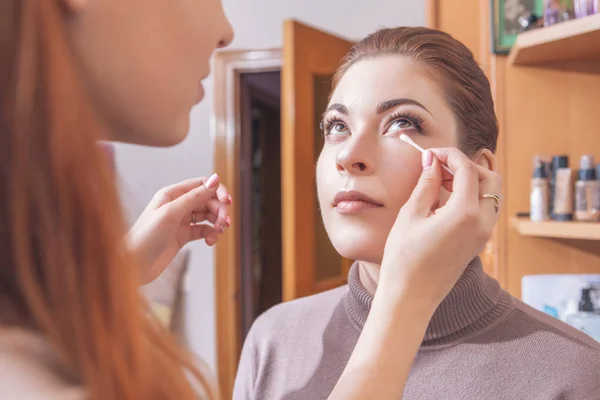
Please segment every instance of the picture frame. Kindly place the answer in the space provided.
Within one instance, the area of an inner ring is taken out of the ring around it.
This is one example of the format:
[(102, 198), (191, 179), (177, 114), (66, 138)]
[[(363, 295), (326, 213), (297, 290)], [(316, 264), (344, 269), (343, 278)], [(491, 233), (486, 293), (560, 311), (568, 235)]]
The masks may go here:
[(492, 42), (492, 50), (494, 54), (505, 55), (509, 53), (513, 45), (520, 30), (520, 26), (518, 22), (518, 18), (528, 12), (533, 14), (539, 17), (543, 17), (544, 5), (544, 0), (491, 0), (492, 19), (491, 24), (492, 30), (491, 34)]

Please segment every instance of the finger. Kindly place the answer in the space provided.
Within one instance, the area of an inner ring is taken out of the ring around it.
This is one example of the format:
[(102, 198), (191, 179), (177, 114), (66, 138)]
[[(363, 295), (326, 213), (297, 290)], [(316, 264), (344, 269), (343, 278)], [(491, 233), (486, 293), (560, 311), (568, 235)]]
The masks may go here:
[(228, 217), (229, 219), (228, 213), (228, 209), (227, 207), (221, 206), (218, 213), (217, 220), (217, 224), (218, 224), (223, 227), (223, 228), (228, 226)]
[(169, 212), (174, 212), (182, 216), (191, 214), (192, 210), (204, 209), (209, 201), (214, 196), (218, 186), (219, 180), (218, 175), (214, 174), (200, 186), (192, 189), (184, 194), (173, 200), (167, 205), (170, 209)]
[(228, 204), (228, 205), (232, 203), (232, 198), (226, 186), (221, 184), (217, 189), (216, 194), (217, 197), (220, 202), (224, 204)]
[(453, 185), (453, 180), (442, 180), (442, 186), (448, 193), (452, 193)]
[(199, 187), (204, 184), (207, 178), (194, 178), (183, 181), (166, 187), (158, 191), (155, 195), (151, 201), (149, 205), (155, 208), (157, 208), (174, 200), (194, 189)]
[(217, 216), (216, 223), (223, 226), (229, 226), (228, 221), (229, 213), (228, 206), (222, 204), (219, 200), (215, 199), (210, 199), (206, 205), (207, 212), (211, 213)]
[(441, 187), (442, 175), (440, 163), (434, 153), (426, 149), (422, 155), (422, 160), (423, 170), (416, 186), (407, 202), (406, 206), (416, 213), (427, 217), (437, 206), (439, 202), (439, 198)]
[(496, 209), (496, 200), (493, 198), (485, 198), (484, 195), (489, 194), (495, 195), (501, 198), (502, 188), (502, 181), (499, 174), (490, 171), (488, 178), (480, 183), (480, 206), (484, 228), (491, 231), (497, 222), (499, 217), (499, 208), (502, 202), (501, 199), (498, 203), (498, 209)]
[(452, 184), (453, 186), (454, 175), (448, 172), (446, 169), (442, 168), (442, 185), (447, 192), (452, 192)]
[(218, 237), (218, 233), (215, 228), (209, 225), (203, 224), (196, 225), (190, 226), (190, 232), (189, 241), (194, 241), (202, 239), (216, 238)]
[[(454, 175), (447, 171), (446, 169), (442, 168), (442, 187), (449, 192), (453, 192), (453, 185)], [(478, 171), (478, 177), (481, 182), (489, 174), (494, 172), (489, 169), (475, 163), (474, 163)]]
[(194, 211), (193, 212), (193, 218), (191, 214), (190, 217), (190, 223), (193, 224), (195, 218), (195, 223), (201, 223), (207, 221), (213, 224), (216, 223), (217, 219), (217, 214), (211, 213), (213, 212), (196, 210)]
[(454, 176), (451, 187), (444, 186), (447, 190), (452, 191), (448, 204), (455, 202), (460, 202), (462, 206), (473, 207), (477, 207), (479, 198), (479, 180), (481, 171), (476, 164), (469, 159), (466, 155), (456, 148), (439, 148), (431, 150), (437, 157), (441, 163), (446, 165), (454, 172)]
[(214, 246), (218, 241), (218, 236), (211, 236), (206, 238), (205, 239), (205, 243), (210, 247)]

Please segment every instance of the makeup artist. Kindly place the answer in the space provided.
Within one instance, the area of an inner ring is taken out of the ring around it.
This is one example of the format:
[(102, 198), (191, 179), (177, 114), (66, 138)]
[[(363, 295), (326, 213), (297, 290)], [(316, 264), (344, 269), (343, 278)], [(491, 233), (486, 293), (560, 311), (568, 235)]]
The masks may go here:
[[(219, 398), (207, 369), (180, 347), (149, 314), (137, 287), (159, 275), (183, 245), (192, 240), (203, 240), (213, 246), (229, 224), (227, 209), (232, 200), (217, 176), (190, 180), (159, 191), (127, 236), (115, 182), (97, 142), (102, 139), (152, 146), (169, 146), (183, 141), (189, 129), (189, 109), (204, 97), (201, 82), (209, 73), (209, 59), (215, 49), (230, 44), (233, 34), (219, 0), (178, 1), (148, 0), (3, 0), (0, 4), (0, 373), (0, 399), (172, 399)], [(365, 329), (331, 399), (399, 399), (413, 360), (433, 312), (458, 279), (468, 261), (480, 251), (490, 235), (497, 217), (494, 201), (480, 199), (479, 192), (500, 193), (500, 180), (494, 173), (484, 173), (457, 150), (443, 149), (423, 153), (423, 176), (406, 205), (400, 212), (387, 242), (382, 271), (386, 284), (379, 286)], [(441, 184), (440, 161), (455, 171), (453, 194), (445, 207), (436, 211)], [(411, 229), (410, 241), (400, 233)]]

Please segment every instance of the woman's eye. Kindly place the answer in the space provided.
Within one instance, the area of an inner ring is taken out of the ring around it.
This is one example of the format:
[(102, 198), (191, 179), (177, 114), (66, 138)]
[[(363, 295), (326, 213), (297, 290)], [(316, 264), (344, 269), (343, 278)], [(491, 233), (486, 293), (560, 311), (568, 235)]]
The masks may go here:
[(408, 129), (414, 127), (413, 123), (407, 119), (402, 118), (404, 119), (399, 119), (393, 122), (392, 123), (389, 130), (397, 130)]
[(340, 123), (334, 123), (329, 130), (328, 134), (335, 135), (343, 134), (347, 134), (348, 133), (348, 129), (344, 124)]

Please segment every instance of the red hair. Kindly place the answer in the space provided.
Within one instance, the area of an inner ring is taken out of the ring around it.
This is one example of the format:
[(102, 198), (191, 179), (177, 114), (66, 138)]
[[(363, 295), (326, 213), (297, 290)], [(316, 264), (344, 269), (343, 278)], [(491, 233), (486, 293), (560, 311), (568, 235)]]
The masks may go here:
[(17, 326), (37, 331), (44, 335), (73, 374), (95, 399), (196, 399), (200, 389), (209, 397), (215, 397), (207, 380), (196, 368), (163, 327), (152, 318), (138, 290), (138, 270), (135, 257), (124, 246), (125, 227), (114, 180), (105, 155), (97, 144), (103, 133), (79, 81), (66, 39), (59, 2), (44, 0), (3, 0), (0, 5), (0, 319), (3, 325)]

